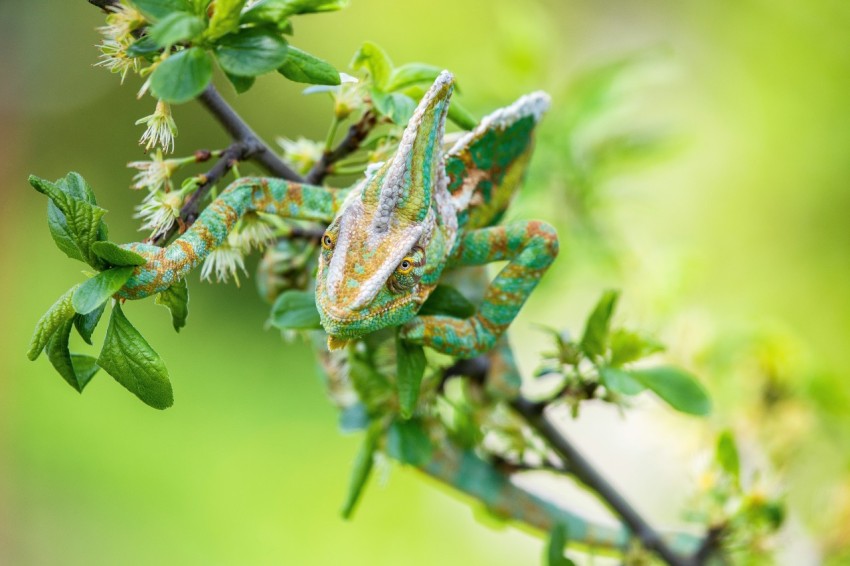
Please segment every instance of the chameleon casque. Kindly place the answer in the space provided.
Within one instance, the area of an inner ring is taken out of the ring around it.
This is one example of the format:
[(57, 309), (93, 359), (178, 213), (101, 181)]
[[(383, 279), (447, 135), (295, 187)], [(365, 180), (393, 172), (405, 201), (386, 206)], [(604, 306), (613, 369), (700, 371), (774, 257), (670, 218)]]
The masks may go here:
[[(164, 290), (195, 267), (224, 240), (239, 218), (249, 211), (259, 211), (330, 224), (323, 236), (316, 288), (316, 302), (331, 350), (382, 328), (400, 326), (402, 338), (459, 358), (472, 358), (492, 349), (556, 256), (559, 246), (554, 228), (540, 221), (518, 221), (496, 226), (521, 182), (532, 150), (532, 132), (549, 103), (549, 96), (541, 92), (530, 94), (484, 118), (474, 130), (464, 135), (447, 152), (443, 150), (445, 121), (453, 88), (453, 75), (443, 71), (420, 102), (405, 130), (398, 150), (390, 160), (369, 169), (364, 180), (349, 189), (326, 188), (268, 178), (243, 178), (231, 184), (181, 237), (165, 248), (139, 243), (123, 246), (147, 259), (146, 265), (140, 266), (116, 296), (126, 299), (140, 299)], [(466, 320), (440, 315), (416, 316), (419, 309), (449, 267), (476, 266), (503, 260), (509, 262), (489, 285), (476, 314)]]

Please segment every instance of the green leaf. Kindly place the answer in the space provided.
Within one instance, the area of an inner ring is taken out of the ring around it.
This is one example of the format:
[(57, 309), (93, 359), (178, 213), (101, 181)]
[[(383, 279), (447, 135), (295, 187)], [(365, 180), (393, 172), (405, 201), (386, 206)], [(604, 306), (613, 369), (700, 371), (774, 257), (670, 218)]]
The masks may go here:
[(723, 470), (732, 476), (737, 484), (740, 477), (740, 463), (739, 454), (734, 437), (730, 431), (726, 430), (720, 434), (717, 441), (716, 454), (716, 460)]
[(215, 40), (227, 34), (235, 32), (239, 27), (239, 23), (242, 10), (247, 0), (216, 0), (206, 36), (209, 40)]
[(564, 551), (568, 540), (567, 527), (561, 523), (556, 523), (550, 532), (549, 539), (546, 550), (546, 562), (547, 566), (575, 566), (575, 563), (564, 555)]
[(243, 93), (247, 91), (254, 85), (255, 81), (255, 77), (245, 77), (224, 73), (238, 94)]
[(148, 36), (158, 47), (163, 48), (169, 47), (177, 43), (194, 38), (201, 33), (205, 29), (206, 25), (203, 19), (193, 14), (186, 12), (174, 12), (169, 14), (161, 19), (149, 29)]
[(312, 84), (329, 85), (340, 85), (340, 79), (339, 72), (327, 62), (293, 46), (289, 46), (286, 59), (278, 71), (292, 81)]
[(319, 315), (316, 305), (314, 293), (305, 291), (290, 290), (281, 294), (276, 300), (272, 308), (270, 323), (274, 326), (281, 329), (316, 329), (321, 328)]
[(711, 402), (705, 390), (695, 377), (681, 369), (670, 366), (661, 366), (653, 368), (630, 370), (627, 373), (651, 390), (676, 410), (686, 413), (701, 416), (709, 414), (711, 410)]
[(92, 341), (91, 337), (95, 329), (101, 318), (106, 306), (106, 302), (105, 302), (94, 310), (84, 315), (76, 314), (73, 319), (78, 332), (85, 342), (91, 345)]
[(205, 89), (212, 79), (213, 68), (210, 56), (201, 47), (193, 47), (173, 54), (159, 64), (151, 75), (151, 91), (157, 97), (176, 104), (186, 102), (196, 97)]
[(396, 420), (390, 425), (387, 438), (387, 451), (390, 456), (398, 461), (416, 466), (420, 466), (429, 462), (432, 456), (432, 446), (427, 434), (423, 429), (421, 423), (414, 419), (409, 420)]
[(355, 54), (350, 66), (355, 69), (366, 69), (371, 77), (372, 84), (380, 91), (384, 91), (390, 77), (392, 70), (392, 64), (388, 56), (384, 50), (372, 42), (365, 42)]
[(384, 94), (380, 92), (372, 91), (372, 98), (376, 109), (381, 114), (389, 118), (395, 123), (402, 126), (406, 125), (412, 116), (417, 104), (413, 99), (406, 95), (398, 93), (394, 93)]
[(604, 292), (588, 319), (585, 328), (580, 344), (581, 349), (588, 357), (603, 356), (607, 349), (610, 321), (614, 311), (619, 294), (618, 291), (609, 290)]
[(99, 307), (122, 288), (132, 275), (134, 271), (134, 267), (117, 267), (100, 272), (83, 283), (79, 286), (73, 296), (72, 303), (76, 312), (83, 315), (90, 313)]
[(68, 320), (63, 325), (51, 338), (47, 345), (46, 350), (50, 362), (67, 383), (80, 393), (99, 369), (93, 357), (77, 354), (70, 354), (69, 349), (69, 338), (73, 324), (72, 320)]
[(91, 251), (92, 243), (106, 238), (106, 228), (102, 218), (106, 211), (95, 204), (93, 193), (83, 179), (77, 173), (69, 173), (65, 178), (53, 183), (34, 176), (29, 176), (29, 182), (35, 189), (49, 197), (48, 212), (48, 224), (53, 238), (58, 247), (69, 257), (86, 262), (98, 270), (103, 267), (102, 261)]
[(225, 36), (217, 43), (215, 50), (219, 63), (224, 71), (233, 75), (242, 76), (257, 76), (278, 69), (284, 62), (287, 56), (287, 42), (273, 30), (262, 28), (251, 28), (242, 30), (237, 33)]
[(241, 20), (244, 23), (269, 23), (280, 24), (293, 15), (341, 10), (348, 5), (348, 0), (261, 0), (244, 13)]
[(473, 130), (478, 125), (478, 121), (473, 114), (463, 107), (460, 103), (453, 99), (450, 103), (447, 115), (447, 118), (457, 126), (465, 130)]
[(468, 318), (475, 314), (477, 308), (473, 304), (454, 287), (445, 284), (441, 284), (434, 288), (429, 296), (418, 312), (419, 315), (432, 315), (439, 314), (451, 316), (457, 318)]
[(420, 387), (426, 364), (424, 349), (421, 345), (414, 344), (404, 341), (397, 332), (396, 345), (397, 367), (397, 386), (401, 418), (408, 419), (414, 414), (419, 394)]
[(143, 36), (137, 40), (127, 48), (127, 55), (130, 57), (143, 57), (148, 58), (159, 51), (159, 46), (148, 36)]
[(342, 510), (342, 516), (346, 519), (350, 518), (360, 498), (373, 466), (374, 456), (377, 447), (377, 443), (379, 436), (379, 429), (373, 427), (367, 433), (363, 443), (355, 459), (351, 474), (349, 489)]
[(122, 311), (120, 304), (116, 304), (113, 309), (103, 346), (97, 364), (146, 404), (154, 408), (163, 409), (170, 407), (173, 403), (173, 393), (164, 362), (126, 318)]
[(188, 315), (188, 304), (189, 300), (188, 289), (185, 279), (180, 279), (165, 290), (157, 294), (155, 301), (156, 304), (164, 306), (171, 312), (173, 326), (175, 331), (179, 332), (181, 328), (185, 326)]
[(617, 329), (611, 332), (610, 337), (611, 360), (610, 365), (618, 367), (628, 363), (633, 362), (650, 355), (664, 350), (664, 346), (651, 339), (644, 337), (637, 333), (622, 329)]
[(157, 20), (168, 16), (170, 13), (180, 11), (190, 11), (191, 8), (185, 0), (131, 0), (133, 4), (147, 16)]
[(385, 88), (386, 92), (395, 92), (412, 86), (421, 85), (431, 85), (442, 71), (439, 67), (420, 63), (409, 63), (400, 66), (392, 70)]
[(106, 241), (92, 243), (91, 249), (94, 254), (108, 264), (112, 266), (120, 267), (131, 266), (141, 266), (146, 264), (147, 260), (142, 256), (130, 250), (123, 248), (112, 242)]
[(30, 342), (27, 355), (28, 359), (32, 360), (36, 360), (55, 332), (67, 322), (73, 318), (75, 313), (72, 303), (72, 297), (79, 286), (74, 286), (61, 296), (38, 321)]
[(633, 378), (630, 374), (623, 370), (616, 367), (604, 366), (599, 369), (601, 379), (606, 388), (615, 393), (630, 396), (635, 395), (647, 389), (642, 383)]

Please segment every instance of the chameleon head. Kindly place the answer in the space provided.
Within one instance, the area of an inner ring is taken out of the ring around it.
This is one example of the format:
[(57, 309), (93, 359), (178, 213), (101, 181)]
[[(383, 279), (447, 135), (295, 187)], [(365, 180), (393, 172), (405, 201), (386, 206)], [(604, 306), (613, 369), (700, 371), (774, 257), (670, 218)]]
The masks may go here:
[(444, 70), (417, 107), (405, 130), (397, 152), (390, 160), (368, 173), (359, 190), (355, 191), (323, 235), (316, 290), (317, 305), (323, 326), (328, 334), (328, 346), (333, 349), (343, 346), (347, 341), (386, 327), (403, 324), (415, 315), (427, 293), (420, 281), (428, 268), (428, 245), (434, 233), (436, 220), (432, 202), (435, 185), (443, 181), (441, 150), (446, 115), (453, 86), (453, 76)]

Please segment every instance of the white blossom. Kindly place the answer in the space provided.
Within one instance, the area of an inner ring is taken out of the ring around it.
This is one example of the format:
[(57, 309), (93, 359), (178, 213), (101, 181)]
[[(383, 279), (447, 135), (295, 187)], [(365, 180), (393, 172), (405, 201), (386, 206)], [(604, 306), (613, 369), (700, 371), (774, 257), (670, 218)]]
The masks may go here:
[(149, 160), (129, 162), (126, 166), (138, 170), (133, 179), (134, 183), (130, 187), (138, 190), (145, 189), (152, 193), (163, 189), (170, 190), (170, 177), (183, 161), (174, 159), (164, 160), (160, 149)]
[(274, 228), (257, 213), (248, 213), (243, 217), (235, 231), (229, 236), (228, 240), (231, 246), (241, 250), (246, 253), (254, 249), (260, 249), (264, 248), (275, 240), (275, 233)]
[(291, 164), (301, 173), (306, 173), (322, 156), (324, 149), (322, 144), (304, 137), (300, 137), (296, 140), (281, 137), (276, 140), (284, 151), (284, 158)]
[(99, 61), (93, 65), (103, 67), (113, 73), (120, 74), (122, 85), (127, 74), (131, 70), (139, 72), (139, 59), (128, 56), (126, 49), (126, 45), (118, 41), (109, 39), (104, 39), (98, 46), (101, 52)]
[(144, 25), (146, 21), (142, 13), (133, 7), (119, 3), (108, 6), (111, 13), (106, 17), (106, 25), (98, 27), (98, 31), (108, 40), (125, 43), (133, 40), (132, 32)]
[(154, 113), (136, 121), (136, 125), (145, 124), (147, 127), (140, 140), (140, 145), (145, 145), (146, 151), (158, 146), (165, 152), (173, 152), (174, 148), (174, 138), (177, 134), (177, 128), (171, 114), (170, 106), (162, 100), (158, 100)]
[(144, 222), (140, 230), (150, 230), (156, 233), (164, 233), (171, 229), (171, 228), (180, 216), (180, 211), (183, 201), (183, 195), (179, 192), (162, 192), (158, 191), (150, 194), (146, 197), (142, 204), (136, 207), (138, 212), (134, 217), (142, 219)]
[(243, 255), (240, 249), (232, 247), (229, 242), (225, 242), (220, 246), (212, 251), (206, 258), (201, 271), (201, 279), (209, 281), (213, 272), (215, 272), (216, 282), (226, 282), (231, 275), (235, 281), (239, 286), (238, 270), (242, 270), (247, 275), (244, 263)]

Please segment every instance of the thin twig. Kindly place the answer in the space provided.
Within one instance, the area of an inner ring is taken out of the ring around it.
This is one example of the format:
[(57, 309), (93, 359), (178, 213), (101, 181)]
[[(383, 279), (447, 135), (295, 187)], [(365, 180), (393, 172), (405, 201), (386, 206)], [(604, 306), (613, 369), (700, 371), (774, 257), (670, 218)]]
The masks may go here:
[(288, 180), (298, 182), (304, 182), (303, 178), (288, 166), (273, 152), (224, 99), (211, 83), (197, 99), (214, 117), (231, 136), (234, 140), (242, 143), (245, 147), (245, 158), (251, 158), (273, 175)]
[(660, 535), (592, 465), (554, 425), (547, 418), (540, 406), (519, 396), (512, 404), (513, 408), (524, 417), (531, 426), (548, 442), (555, 452), (567, 462), (573, 475), (597, 494), (622, 519), (632, 532), (641, 542), (644, 547), (656, 553), (670, 566), (689, 566), (694, 563), (691, 559), (678, 555), (671, 549)]
[(377, 115), (371, 110), (365, 112), (359, 121), (351, 126), (343, 139), (333, 150), (324, 152), (321, 158), (314, 165), (305, 177), (305, 182), (312, 184), (320, 184), (330, 171), (330, 167), (336, 162), (357, 150), (370, 132), (377, 123)]
[(111, 12), (110, 7), (120, 4), (119, 0), (88, 0), (89, 3), (103, 10), (104, 12), (109, 13)]

